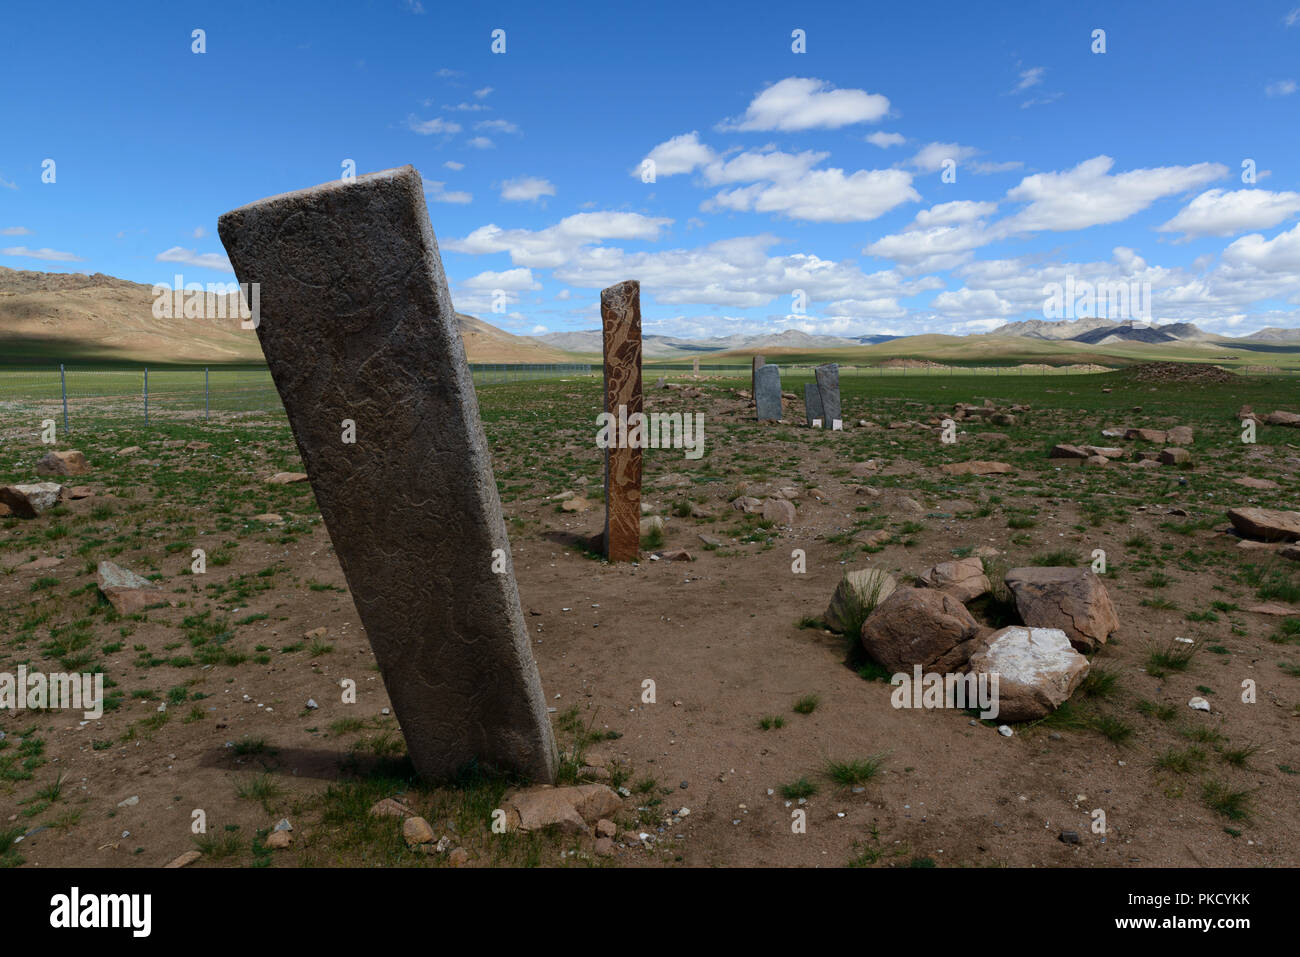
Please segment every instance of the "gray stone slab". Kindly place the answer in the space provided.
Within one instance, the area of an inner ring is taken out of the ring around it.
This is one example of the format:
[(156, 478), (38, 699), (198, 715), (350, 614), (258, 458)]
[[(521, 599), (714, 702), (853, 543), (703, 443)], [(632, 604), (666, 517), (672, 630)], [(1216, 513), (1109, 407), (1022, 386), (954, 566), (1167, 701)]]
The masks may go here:
[(815, 367), (815, 375), (823, 409), (825, 427), (833, 429), (842, 428), (842, 414), (839, 387), (838, 365), (834, 362)]
[(819, 388), (815, 383), (808, 383), (804, 387), (806, 423), (810, 427), (822, 428), (824, 424), (824, 417)]
[[(408, 166), (271, 197), (220, 216), (219, 232), (239, 282), (260, 283), (259, 338), (319, 506), (417, 771), (428, 779), (446, 778), (471, 761), (553, 782), (558, 755), (509, 560), (509, 545), (473, 385), (418, 173)], [(355, 423), (355, 442), (343, 443), (344, 419)], [(375, 713), (373, 696), (357, 713)]]
[(756, 412), (758, 420), (780, 420), (782, 416), (780, 374), (778, 366), (765, 364), (755, 369), (755, 390)]

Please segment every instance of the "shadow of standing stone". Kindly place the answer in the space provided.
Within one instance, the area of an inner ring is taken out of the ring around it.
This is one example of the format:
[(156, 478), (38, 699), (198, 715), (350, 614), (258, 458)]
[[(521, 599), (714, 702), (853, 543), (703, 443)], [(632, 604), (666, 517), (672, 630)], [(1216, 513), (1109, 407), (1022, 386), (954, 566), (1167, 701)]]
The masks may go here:
[(553, 782), (557, 755), (540, 681), (524, 626), (503, 518), (475, 394), (418, 172), (408, 166), (271, 197), (220, 216), (219, 233), (240, 283), (260, 283), (261, 306), (257, 332), (324, 520), (380, 668), (416, 770), (427, 779), (447, 779), (469, 762)]

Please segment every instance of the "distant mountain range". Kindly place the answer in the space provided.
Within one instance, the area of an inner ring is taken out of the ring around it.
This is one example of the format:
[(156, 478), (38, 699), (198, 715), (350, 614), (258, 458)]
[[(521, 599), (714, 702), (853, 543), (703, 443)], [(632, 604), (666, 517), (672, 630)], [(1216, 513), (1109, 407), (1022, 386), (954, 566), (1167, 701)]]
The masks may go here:
[[(815, 351), (877, 344), (899, 338), (891, 335), (878, 335), (851, 337), (811, 334), (796, 330), (787, 330), (778, 334), (738, 335), (705, 339), (688, 339), (664, 336), (648, 335), (643, 337), (643, 355), (648, 358), (677, 358), (699, 356), (707, 353), (744, 352), (763, 350)], [(583, 330), (585, 331), (549, 333), (536, 337), (538, 341), (554, 348), (576, 353), (599, 354), (603, 348), (601, 330)]]
[[(208, 295), (204, 314), (221, 318), (185, 318), (178, 302), (171, 316), (154, 316), (152, 287), (99, 274), (23, 272), (0, 266), (0, 362), (82, 361), (187, 362), (261, 361), (261, 349), (255, 333), (241, 329), (232, 298)], [(1300, 350), (1300, 329), (1268, 328), (1240, 338), (1210, 334), (1189, 323), (1159, 324), (1086, 318), (1056, 321), (1034, 319), (1004, 324), (988, 333), (968, 336), (920, 335), (893, 349), (937, 355), (950, 348), (965, 361), (975, 354), (993, 357), (1009, 352), (1039, 352), (1046, 341), (1092, 346), (1177, 343), (1204, 349), (1227, 348), (1263, 353)], [(812, 334), (792, 329), (781, 332), (698, 339), (653, 335), (643, 337), (643, 356), (657, 360), (756, 353), (816, 353), (888, 343), (904, 337), (889, 335), (840, 336)], [(599, 358), (603, 350), (600, 329), (550, 333), (534, 337), (511, 334), (475, 317), (456, 314), (470, 362), (545, 363), (572, 361), (575, 355)], [(1022, 346), (998, 342), (998, 338), (1027, 340)]]
[(1125, 342), (1156, 343), (1179, 341), (1209, 343), (1300, 342), (1300, 329), (1267, 328), (1243, 337), (1229, 337), (1206, 332), (1193, 324), (1185, 322), (1161, 324), (1146, 323), (1133, 320), (1115, 321), (1102, 318), (1082, 318), (1074, 320), (1029, 320), (1005, 324), (983, 335), (1032, 338), (1056, 341), (1072, 341), (1095, 345), (1115, 344)]

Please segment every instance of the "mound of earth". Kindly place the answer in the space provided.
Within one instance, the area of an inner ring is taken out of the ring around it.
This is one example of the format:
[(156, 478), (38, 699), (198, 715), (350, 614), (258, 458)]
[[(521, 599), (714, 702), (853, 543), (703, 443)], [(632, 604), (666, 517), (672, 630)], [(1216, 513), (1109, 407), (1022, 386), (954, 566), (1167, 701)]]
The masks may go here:
[(1144, 382), (1215, 383), (1229, 383), (1238, 380), (1235, 374), (1218, 366), (1196, 363), (1162, 362), (1152, 362), (1138, 365), (1127, 370), (1129, 375), (1136, 380)]

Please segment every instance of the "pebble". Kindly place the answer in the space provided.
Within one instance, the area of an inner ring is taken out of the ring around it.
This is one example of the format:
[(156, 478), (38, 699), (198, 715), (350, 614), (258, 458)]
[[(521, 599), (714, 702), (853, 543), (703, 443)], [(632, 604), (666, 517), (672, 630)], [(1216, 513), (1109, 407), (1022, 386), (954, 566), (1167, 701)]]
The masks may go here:
[(1013, 730), (1009, 726), (1004, 724), (999, 726), (997, 730), (999, 734), (1005, 737), (1009, 737), (1013, 735)]

